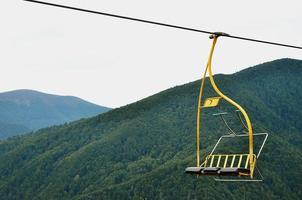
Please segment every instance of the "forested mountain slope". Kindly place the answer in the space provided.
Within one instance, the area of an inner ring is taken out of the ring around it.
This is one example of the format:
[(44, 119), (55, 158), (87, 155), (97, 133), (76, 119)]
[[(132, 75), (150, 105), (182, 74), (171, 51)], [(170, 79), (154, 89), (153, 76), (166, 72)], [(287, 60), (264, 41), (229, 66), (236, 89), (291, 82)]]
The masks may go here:
[[(264, 127), (270, 130), (270, 136), (257, 165), (264, 177), (264, 183), (228, 183), (214, 182), (212, 178), (191, 176), (184, 173), (185, 167), (195, 165), (195, 131), (197, 98), (200, 80), (167, 90), (130, 105), (112, 110), (99, 116), (41, 130), (31, 134), (16, 137), (0, 142), (0, 196), (5, 199), (224, 199), (300, 199), (302, 195), (302, 178), (301, 174), (302, 164), (302, 124), (301, 120), (302, 116), (301, 102), (302, 96), (302, 60), (282, 59), (256, 66), (231, 75), (215, 75), (217, 83), (225, 93), (247, 108), (252, 120), (255, 124), (255, 131), (264, 131), (257, 127)], [(202, 139), (202, 154), (210, 148), (217, 140), (219, 136), (225, 133), (218, 118), (210, 118), (205, 113), (202, 117), (202, 123), (207, 125), (207, 132), (201, 135)], [(212, 91), (206, 88), (206, 96), (211, 96)]]

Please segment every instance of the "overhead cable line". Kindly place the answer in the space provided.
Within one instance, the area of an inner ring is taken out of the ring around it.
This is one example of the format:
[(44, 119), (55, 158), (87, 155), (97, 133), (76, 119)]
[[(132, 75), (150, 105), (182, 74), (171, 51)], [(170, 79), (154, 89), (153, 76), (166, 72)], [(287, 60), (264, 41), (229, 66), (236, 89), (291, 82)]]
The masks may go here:
[(236, 39), (249, 41), (254, 42), (263, 43), (267, 44), (280, 46), (287, 47), (291, 48), (302, 49), (302, 47), (301, 46), (297, 46), (280, 43), (273, 42), (269, 41), (254, 39), (245, 37), (230, 35), (225, 33), (219, 32), (214, 32), (203, 30), (186, 27), (158, 22), (152, 21), (136, 18), (124, 16), (108, 13), (80, 8), (63, 5), (46, 2), (33, 0), (23, 0), (25, 1), (40, 4), (57, 7), (67, 9), (96, 14), (117, 18), (145, 23), (162, 26), (178, 29), (206, 34), (221, 36), (232, 38)]

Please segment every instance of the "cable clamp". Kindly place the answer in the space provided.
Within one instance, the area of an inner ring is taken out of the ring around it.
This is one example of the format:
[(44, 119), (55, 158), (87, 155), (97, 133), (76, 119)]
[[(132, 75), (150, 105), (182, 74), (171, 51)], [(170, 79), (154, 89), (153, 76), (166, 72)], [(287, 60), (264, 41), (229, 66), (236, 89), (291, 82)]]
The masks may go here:
[(213, 37), (217, 38), (221, 36), (231, 36), (229, 34), (222, 32), (214, 32), (208, 37), (211, 39), (215, 38)]

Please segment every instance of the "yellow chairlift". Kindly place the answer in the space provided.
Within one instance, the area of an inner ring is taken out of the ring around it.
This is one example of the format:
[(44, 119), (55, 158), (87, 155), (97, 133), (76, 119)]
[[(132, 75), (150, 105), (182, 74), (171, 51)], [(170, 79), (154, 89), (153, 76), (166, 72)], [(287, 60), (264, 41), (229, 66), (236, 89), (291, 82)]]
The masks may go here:
[[(197, 143), (196, 144), (196, 167), (186, 167), (185, 173), (194, 174), (205, 176), (209, 175), (214, 176), (216, 181), (262, 181), (262, 176), (259, 171), (260, 178), (255, 178), (254, 174), (256, 167), (256, 163), (267, 139), (269, 133), (253, 133), (253, 127), (247, 112), (237, 103), (222, 93), (217, 86), (214, 80), (212, 72), (212, 59), (216, 43), (219, 36), (225, 36), (228, 34), (218, 32), (211, 35), (209, 39), (213, 39), (212, 45), (206, 68), (202, 80), (198, 100), (196, 138)], [(229, 130), (230, 134), (221, 136), (210, 153), (201, 162), (200, 155), (200, 117), (202, 109), (213, 108), (219, 106), (221, 100), (224, 100), (236, 108), (236, 112), (244, 128), (246, 129), (246, 133), (238, 134), (230, 127), (224, 117), (228, 113), (223, 112), (212, 115), (219, 116)], [(230, 153), (226, 152), (222, 154), (220, 153), (216, 154), (215, 151), (222, 139), (227, 138), (231, 139), (237, 137), (246, 137), (248, 140), (248, 152), (236, 153)], [(202, 106), (202, 99), (206, 75), (208, 74), (210, 83), (212, 87), (218, 96), (205, 99)], [(264, 136), (263, 141), (256, 155), (254, 152), (253, 136)]]

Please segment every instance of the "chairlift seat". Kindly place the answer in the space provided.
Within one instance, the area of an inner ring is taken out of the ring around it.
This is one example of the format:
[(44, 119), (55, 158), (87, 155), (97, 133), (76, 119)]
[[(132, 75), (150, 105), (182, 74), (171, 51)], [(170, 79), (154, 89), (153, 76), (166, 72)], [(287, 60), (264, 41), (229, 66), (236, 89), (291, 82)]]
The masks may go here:
[(250, 169), (243, 168), (231, 167), (225, 167), (227, 168), (222, 168), (218, 171), (218, 175), (225, 176), (234, 176), (249, 175), (250, 173)]
[(203, 169), (205, 168), (203, 167), (187, 167), (185, 170), (186, 173), (191, 174), (201, 174)]
[(225, 176), (234, 176), (249, 175), (250, 173), (250, 169), (243, 168), (231, 167), (225, 167), (227, 168), (222, 168), (218, 171), (218, 175)]
[[(185, 171), (186, 173), (193, 174), (205, 175), (224, 176), (249, 176), (251, 172), (251, 170), (249, 166), (249, 154), (211, 154), (206, 157), (206, 159), (203, 164), (202, 167), (187, 167)], [(257, 155), (253, 154), (253, 159), (256, 160), (256, 156)]]
[(202, 174), (207, 175), (215, 175), (219, 173), (217, 172), (221, 169), (218, 167), (205, 167), (201, 172)]
[(226, 168), (221, 168), (218, 173), (220, 175), (235, 176), (241, 175), (240, 174), (240, 168), (234, 168), (228, 167)]
[(232, 167), (221, 168), (219, 167), (188, 167), (185, 169), (185, 173), (192, 174), (205, 175), (209, 175), (228, 176), (238, 176), (251, 173), (249, 169)]

